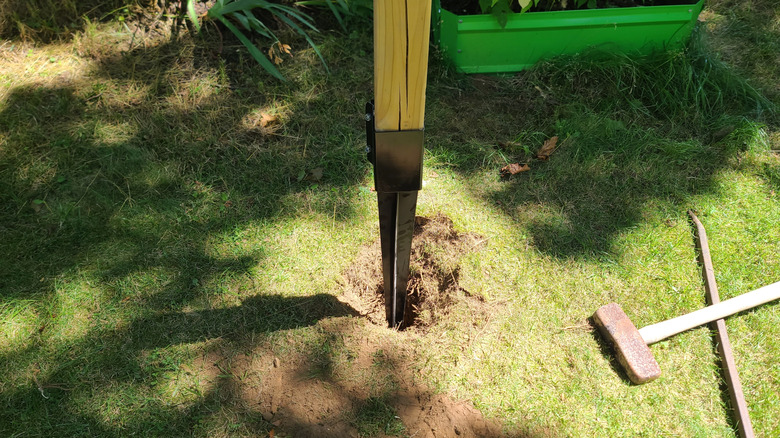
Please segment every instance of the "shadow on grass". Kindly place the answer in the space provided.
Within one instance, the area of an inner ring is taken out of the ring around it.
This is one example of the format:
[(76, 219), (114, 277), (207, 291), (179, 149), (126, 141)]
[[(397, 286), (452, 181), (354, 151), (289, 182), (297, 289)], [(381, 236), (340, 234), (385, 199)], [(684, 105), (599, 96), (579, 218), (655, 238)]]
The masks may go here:
[[(266, 95), (257, 91), (231, 85), (197, 82), (181, 85), (181, 46), (173, 42), (106, 59), (94, 76), (107, 78), (86, 86), (67, 82), (61, 86), (27, 86), (11, 90), (0, 113), (0, 130), (8, 140), (0, 160), (0, 192), (4, 262), (0, 268), (1, 295), (7, 299), (22, 299), (52, 288), (54, 279), (87, 261), (104, 281), (131, 276), (133, 272), (158, 268), (175, 272), (184, 281), (203, 280), (220, 271), (244, 272), (263, 258), (262, 247), (250, 258), (220, 260), (204, 253), (204, 240), (211, 236), (233, 232), (243, 224), (279, 221), (298, 215), (301, 210), (342, 220), (352, 217), (357, 184), (363, 179), (368, 165), (355, 138), (362, 133), (359, 122), (333, 125), (323, 132), (309, 132), (310, 127), (296, 127), (306, 138), (256, 131), (245, 120), (254, 108), (270, 105), (276, 93), (289, 92), (280, 85)], [(320, 112), (322, 105), (333, 105), (314, 97), (304, 104), (292, 103), (289, 118), (309, 119)], [(322, 176), (315, 182), (300, 177), (319, 165)], [(197, 96), (202, 87), (211, 87), (210, 92)], [(207, 64), (187, 70), (212, 68)], [(317, 134), (332, 136), (323, 141)], [(138, 93), (122, 96), (129, 89)]]
[[(160, 436), (177, 435), (196, 426), (200, 417), (218, 413), (237, 391), (221, 390), (218, 385), (226, 384), (224, 379), (217, 379), (217, 387), (207, 392), (185, 409), (166, 405), (156, 396), (140, 388), (154, 388), (165, 373), (180, 374), (181, 356), (157, 353), (163, 349), (193, 343), (214, 342), (244, 351), (252, 351), (270, 333), (312, 326), (323, 318), (358, 315), (355, 310), (326, 294), (289, 298), (276, 295), (250, 297), (237, 306), (219, 309), (182, 312), (164, 312), (133, 320), (128, 326), (115, 329), (96, 328), (82, 338), (71, 342), (65, 341), (55, 356), (59, 360), (44, 366), (46, 376), (35, 380), (40, 389), (33, 387), (17, 388), (3, 391), (5, 406), (0, 428), (8, 436), (24, 430), (28, 433), (55, 436), (62, 430), (62, 436), (94, 435), (109, 436), (124, 436), (131, 433)], [(121, 410), (132, 408), (132, 412), (116, 418), (100, 418), (87, 415), (84, 397), (100, 396), (110, 395)], [(35, 346), (26, 350), (4, 354), (0, 362), (16, 361), (24, 362), (48, 349), (42, 337)], [(270, 426), (254, 408), (240, 414), (242, 423), (251, 422), (267, 431)], [(85, 387), (77, 382), (88, 382), (91, 389), (85, 393)]]
[[(363, 131), (361, 119), (347, 117), (326, 125), (315, 120), (337, 104), (331, 94), (296, 97), (294, 86), (277, 84), (257, 90), (261, 75), (254, 66), (245, 73), (223, 71), (222, 79), (210, 81), (197, 73), (219, 71), (220, 60), (206, 56), (192, 60), (192, 46), (175, 41), (106, 57), (88, 80), (57, 79), (44, 86), (22, 86), (9, 91), (0, 107), (0, 254), (0, 300), (3, 312), (21, 303), (33, 302), (26, 324), (38, 326), (25, 335), (23, 345), (3, 349), (0, 365), (12, 375), (35, 376), (42, 393), (34, 386), (2, 387), (4, 412), (0, 418), (0, 434), (10, 436), (20, 433), (45, 436), (125, 436), (129, 432), (174, 437), (197, 429), (203, 415), (220, 413), (222, 398), (211, 392), (187, 408), (165, 405), (150, 392), (156, 370), (139, 362), (139, 353), (210, 340), (248, 346), (275, 332), (307, 327), (326, 317), (353, 315), (354, 310), (323, 293), (299, 297), (255, 295), (236, 305), (228, 304), (254, 292), (220, 290), (220, 279), (229, 278), (257, 293), (252, 276), (268, 255), (263, 243), (237, 254), (213, 250), (214, 239), (233, 238), (247, 228), (284, 223), (302, 214), (325, 216), (336, 223), (354, 216), (354, 202), (368, 166), (357, 138)], [(284, 106), (284, 117), (296, 121), (272, 131), (252, 123), (255, 111), (269, 111)], [(63, 301), (73, 281), (82, 282), (68, 299), (95, 305), (77, 329), (66, 325), (74, 304)], [(91, 410), (89, 399), (111, 393), (104, 401), (124, 414), (111, 418)], [(270, 426), (250, 410), (241, 421)], [(337, 89), (338, 97), (352, 96), (354, 89)], [(314, 168), (321, 168), (317, 179), (303, 178)]]
[[(560, 258), (596, 259), (612, 250), (616, 236), (646, 221), (662, 221), (683, 215), (696, 195), (718, 192), (720, 174), (736, 167), (748, 148), (755, 148), (773, 104), (724, 66), (707, 67), (702, 55), (669, 54), (638, 61), (605, 55), (605, 62), (562, 59), (510, 78), (475, 77), (455, 96), (452, 92), (429, 99), (430, 110), (442, 124), (433, 124), (427, 133), (438, 140), (430, 148), (433, 160), (475, 180), (467, 187), (477, 187), (473, 192), (516, 221), (530, 244), (543, 253)], [(558, 147), (547, 161), (534, 157), (544, 141), (557, 135)], [(499, 169), (511, 162), (528, 163), (531, 170), (501, 179)]]
[[(124, 23), (125, 19), (147, 10), (159, 11), (159, 18), (163, 18), (162, 9), (168, 10), (170, 15), (180, 8), (177, 2), (170, 0), (5, 0), (0, 7), (0, 36), (12, 38), (20, 37), (27, 40), (44, 43), (69, 39), (88, 28), (90, 24), (108, 20), (118, 20)], [(180, 25), (182, 20), (180, 16), (177, 21)]]

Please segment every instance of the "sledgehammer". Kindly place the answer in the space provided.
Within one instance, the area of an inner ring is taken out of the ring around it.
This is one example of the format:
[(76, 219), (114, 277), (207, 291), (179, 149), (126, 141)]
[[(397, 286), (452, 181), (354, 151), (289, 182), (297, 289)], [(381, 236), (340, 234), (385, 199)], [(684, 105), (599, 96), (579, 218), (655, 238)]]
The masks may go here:
[(733, 298), (672, 319), (637, 329), (618, 304), (611, 303), (600, 308), (592, 315), (603, 336), (613, 344), (619, 361), (633, 383), (640, 384), (652, 381), (660, 375), (660, 368), (648, 346), (682, 332), (760, 305), (780, 298), (780, 281)]

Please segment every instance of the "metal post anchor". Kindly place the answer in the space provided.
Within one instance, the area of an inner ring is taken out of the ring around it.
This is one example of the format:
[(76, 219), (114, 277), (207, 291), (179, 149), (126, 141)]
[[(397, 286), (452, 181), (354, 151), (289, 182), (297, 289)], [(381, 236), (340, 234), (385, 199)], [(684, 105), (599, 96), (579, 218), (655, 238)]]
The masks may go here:
[(385, 301), (387, 320), (390, 327), (401, 328), (404, 318), (412, 241), (417, 198), (417, 193), (422, 187), (423, 130), (397, 131), (374, 131), (373, 103), (367, 103), (366, 108), (367, 150), (368, 158), (374, 166), (375, 187), (377, 192)]

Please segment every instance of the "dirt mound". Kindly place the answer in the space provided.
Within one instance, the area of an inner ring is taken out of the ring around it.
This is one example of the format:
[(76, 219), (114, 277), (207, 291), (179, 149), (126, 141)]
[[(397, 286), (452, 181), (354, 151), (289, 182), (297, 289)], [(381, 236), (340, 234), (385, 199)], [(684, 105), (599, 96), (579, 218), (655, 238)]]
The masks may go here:
[[(435, 323), (438, 318), (446, 314), (449, 308), (460, 300), (469, 299), (473, 301), (482, 301), (482, 297), (475, 297), (459, 285), (460, 261), (465, 254), (477, 250), (485, 240), (474, 234), (457, 232), (449, 218), (440, 214), (430, 218), (419, 216), (415, 217), (415, 227), (410, 260), (410, 275), (407, 291), (407, 304), (403, 327), (415, 327), (423, 329)], [(387, 325), (384, 306), (380, 240), (378, 240), (362, 250), (351, 267), (344, 272), (345, 289), (342, 299), (371, 321), (379, 325)]]

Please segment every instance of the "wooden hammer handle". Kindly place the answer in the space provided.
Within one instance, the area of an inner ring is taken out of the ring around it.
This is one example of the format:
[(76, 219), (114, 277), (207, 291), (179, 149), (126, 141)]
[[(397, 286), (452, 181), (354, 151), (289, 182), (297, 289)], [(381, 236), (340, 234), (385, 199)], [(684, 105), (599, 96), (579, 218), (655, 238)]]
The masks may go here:
[(744, 294), (678, 317), (648, 326), (638, 331), (648, 345), (655, 343), (682, 332), (740, 312), (780, 298), (780, 281)]

